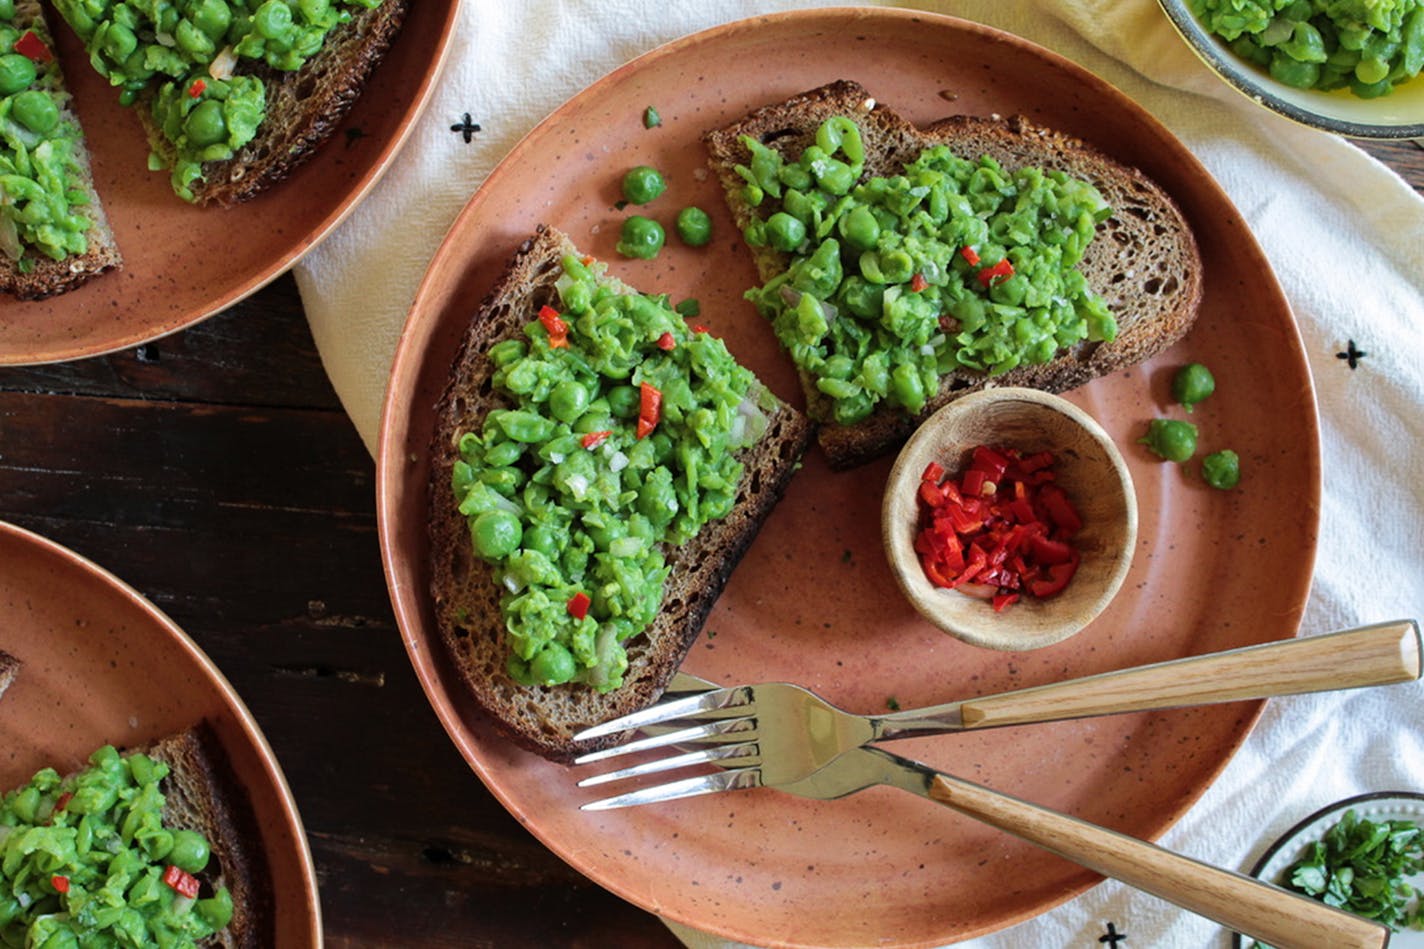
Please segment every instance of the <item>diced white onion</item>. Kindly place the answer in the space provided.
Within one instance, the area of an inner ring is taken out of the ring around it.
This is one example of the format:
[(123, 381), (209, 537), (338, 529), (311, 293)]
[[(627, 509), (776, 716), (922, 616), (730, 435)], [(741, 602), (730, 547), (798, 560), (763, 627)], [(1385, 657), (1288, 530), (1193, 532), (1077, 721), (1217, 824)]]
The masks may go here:
[(523, 590), (525, 586), (524, 582), (519, 578), (510, 573), (506, 572), (502, 578), (502, 582), (505, 587), (510, 593), (517, 594)]
[(213, 59), (209, 66), (209, 74), (212, 78), (220, 80), (228, 80), (233, 74), (238, 62), (238, 57), (230, 46), (222, 49)]
[(629, 465), (629, 460), (626, 454), (621, 451), (615, 451), (609, 459), (609, 464), (610, 470), (616, 473), (620, 472)]
[(582, 499), (588, 490), (589, 484), (587, 477), (577, 474), (570, 476), (567, 480), (567, 486), (575, 499)]
[(176, 42), (175, 38), (172, 34), (165, 32), (155, 32), (155, 40), (159, 45), (170, 48), (176, 46)]
[(927, 356), (931, 356), (935, 354), (935, 350), (933, 345), (929, 343), (925, 343), (919, 349), (919, 354)]
[(175, 895), (172, 904), (172, 911), (174, 915), (180, 916), (186, 914), (192, 907), (196, 900), (195, 898), (185, 896), (181, 893)]
[(561, 463), (565, 460), (565, 456), (563, 453), (555, 452), (551, 452), (549, 456), (549, 460), (551, 463), (556, 465)]

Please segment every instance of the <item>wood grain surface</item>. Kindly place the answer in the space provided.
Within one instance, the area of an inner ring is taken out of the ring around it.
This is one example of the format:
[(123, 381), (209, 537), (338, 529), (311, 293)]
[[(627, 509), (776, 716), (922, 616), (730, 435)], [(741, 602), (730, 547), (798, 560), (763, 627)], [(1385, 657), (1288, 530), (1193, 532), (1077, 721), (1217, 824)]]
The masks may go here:
[[(374, 520), (374, 467), (323, 373), (292, 278), (286, 275), (254, 296), (190, 330), (134, 350), (63, 365), (0, 370), (0, 518), (41, 533), (110, 569), (162, 608), (206, 650), (247, 702), (283, 765), (306, 825), (318, 872), (327, 940), (331, 946), (569, 946), (673, 947), (679, 944), (656, 918), (590, 883), (539, 844), (493, 798), (459, 757), (425, 701), (400, 642), (382, 576)], [(1424, 151), (1411, 142), (1365, 144), (1418, 190), (1424, 185)]]

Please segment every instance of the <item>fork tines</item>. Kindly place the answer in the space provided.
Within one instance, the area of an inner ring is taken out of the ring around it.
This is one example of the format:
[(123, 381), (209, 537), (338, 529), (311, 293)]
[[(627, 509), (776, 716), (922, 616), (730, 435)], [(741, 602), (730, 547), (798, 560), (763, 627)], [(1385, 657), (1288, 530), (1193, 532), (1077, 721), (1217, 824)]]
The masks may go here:
[(747, 705), (751, 700), (752, 693), (750, 687), (742, 686), (730, 688), (716, 689), (661, 703), (584, 730), (574, 736), (574, 741), (583, 741), (645, 726), (658, 724), (696, 715), (701, 712)]

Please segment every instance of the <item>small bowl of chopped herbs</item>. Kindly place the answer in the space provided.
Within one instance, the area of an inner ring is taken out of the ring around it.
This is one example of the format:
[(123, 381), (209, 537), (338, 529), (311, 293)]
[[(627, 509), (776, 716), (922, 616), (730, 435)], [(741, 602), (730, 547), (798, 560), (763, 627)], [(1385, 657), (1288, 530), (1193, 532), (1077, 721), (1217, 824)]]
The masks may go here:
[(1087, 626), (1112, 601), (1130, 567), (1137, 526), (1136, 498), (1127, 466), (1110, 437), (1089, 414), (1063, 398), (1028, 388), (990, 388), (957, 398), (926, 420), (904, 446), (889, 475), (882, 510), (882, 533), (892, 573), (915, 609), (939, 628), (971, 644), (1002, 650), (1034, 649), (1062, 641)]
[[(1424, 800), (1424, 794), (1407, 791), (1365, 793), (1327, 806), (1305, 818), (1272, 844), (1252, 869), (1251, 875), (1388, 926), (1394, 934), (1389, 944), (1396, 949), (1424, 946)], [(1233, 949), (1267, 949), (1260, 944), (1236, 935)]]
[(1424, 138), (1424, 30), (1424, 0), (1295, 0), (1289, 3), (1255, 0), (1159, 0), (1169, 19), (1193, 51), (1223, 80), (1255, 102), (1297, 122), (1350, 137), (1376, 139)]

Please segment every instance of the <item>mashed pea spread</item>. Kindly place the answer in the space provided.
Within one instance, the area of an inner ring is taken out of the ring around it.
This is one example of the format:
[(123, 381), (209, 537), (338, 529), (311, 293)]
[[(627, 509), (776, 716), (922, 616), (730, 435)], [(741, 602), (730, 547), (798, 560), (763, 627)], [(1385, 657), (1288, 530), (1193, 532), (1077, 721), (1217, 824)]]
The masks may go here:
[(34, 258), (25, 255), (27, 247), (56, 261), (88, 251), (87, 234), (94, 222), (82, 211), (87, 202), (76, 163), (80, 134), (77, 124), (62, 116), (59, 106), (59, 68), (52, 55), (50, 38), (29, 27), (16, 28), (14, 0), (0, 0), (0, 252), (23, 272), (33, 269)]
[(866, 417), (882, 401), (916, 414), (936, 391), (943, 373), (963, 369), (999, 374), (1021, 365), (1044, 363), (1081, 340), (1113, 340), (1117, 326), (1104, 301), (1089, 289), (1076, 265), (1110, 209), (1093, 185), (1049, 169), (1025, 168), (1009, 173), (991, 158), (964, 160), (942, 145), (926, 149), (901, 175), (860, 180), (865, 159), (859, 128), (850, 117), (833, 117), (820, 126), (815, 141), (794, 164), (749, 135), (742, 138), (752, 157), (738, 168), (747, 201), (770, 212), (745, 230), (748, 243), (787, 252), (792, 258), (786, 271), (746, 295), (772, 323), (782, 344), (833, 404), (833, 420), (848, 425)]
[(1226, 40), (1236, 55), (1268, 71), (1273, 78), (1295, 87), (1328, 90), (1347, 88), (1362, 99), (1387, 95), (1399, 84), (1415, 78), (1424, 68), (1424, 4), (1417, 0), (1190, 0), (1193, 13), (1206, 28)]
[[(192, 184), (201, 178), (203, 162), (229, 159), (254, 137), (267, 112), (266, 91), (260, 78), (237, 71), (245, 63), (261, 63), (278, 70), (295, 71), (320, 50), (329, 32), (352, 17), (352, 8), (375, 8), (382, 0), (55, 0), (55, 6), (84, 41), (94, 67), (121, 91), (120, 100), (131, 105), (147, 90), (155, 122), (177, 157), (171, 163), (171, 182), (176, 193), (192, 201)], [(149, 162), (155, 170), (170, 166), (170, 157), (155, 151)]]
[(208, 841), (195, 831), (166, 829), (160, 820), (165, 798), (158, 784), (170, 772), (167, 765), (139, 753), (123, 757), (108, 745), (91, 755), (89, 768), (66, 780), (51, 769), (40, 770), (26, 785), (6, 794), (0, 802), (0, 945), (38, 949), (77, 949), (81, 947), (190, 947), (228, 925), (234, 908), (225, 888), (208, 898), (195, 899), (196, 883), (191, 874), (202, 871), (210, 857)]
[(627, 663), (624, 643), (644, 630), (658, 614), (669, 569), (663, 546), (687, 543), (705, 523), (732, 511), (743, 469), (732, 453), (755, 442), (766, 432), (771, 397), (748, 370), (736, 363), (722, 342), (701, 329), (689, 329), (665, 297), (637, 294), (603, 273), (603, 266), (567, 256), (557, 286), (560, 309), (545, 306), (519, 337), (492, 346), (493, 387), (513, 404), (487, 413), (480, 431), (463, 434), (452, 476), (454, 494), (469, 524), (474, 550), (493, 565), (506, 590), (501, 606), (510, 645), (509, 674), (522, 685), (584, 683), (605, 692), (620, 686)]

